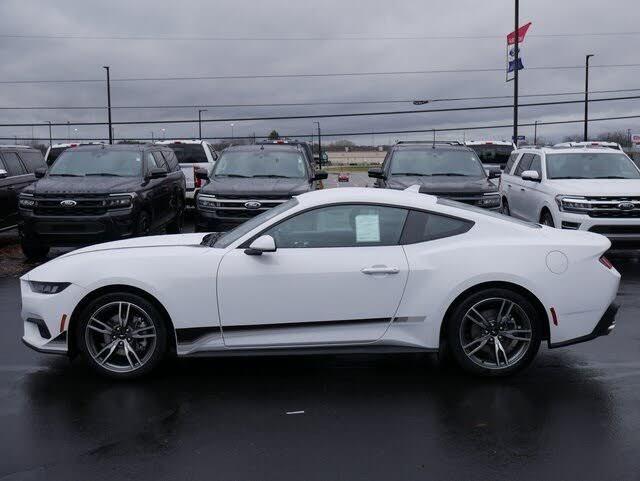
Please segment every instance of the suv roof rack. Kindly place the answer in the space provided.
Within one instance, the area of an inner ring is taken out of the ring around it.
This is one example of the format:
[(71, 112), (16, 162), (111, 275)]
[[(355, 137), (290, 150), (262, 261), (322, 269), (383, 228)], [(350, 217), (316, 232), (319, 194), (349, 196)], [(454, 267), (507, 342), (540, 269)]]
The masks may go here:
[(15, 145), (7, 144), (0, 144), (0, 148), (15, 148), (32, 149), (36, 149), (36, 148), (31, 146), (25, 145), (21, 145), (13, 144)]
[(408, 144), (418, 144), (441, 145), (464, 146), (462, 142), (455, 140), (449, 141), (435, 140), (437, 141), (429, 140), (419, 140), (417, 141), (397, 141), (395, 145)]

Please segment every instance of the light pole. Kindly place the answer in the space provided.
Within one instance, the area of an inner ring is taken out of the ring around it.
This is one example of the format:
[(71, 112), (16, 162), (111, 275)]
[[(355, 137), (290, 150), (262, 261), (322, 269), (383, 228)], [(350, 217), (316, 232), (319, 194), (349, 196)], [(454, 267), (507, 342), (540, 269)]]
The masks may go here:
[(588, 104), (589, 82), (589, 64), (590, 58), (594, 56), (593, 54), (588, 54), (585, 58), (585, 91), (584, 114), (584, 136), (583, 140), (586, 141), (588, 140)]
[(77, 140), (78, 138), (78, 129), (76, 128), (72, 129), (74, 130), (74, 140)]
[(52, 144), (52, 122), (50, 121), (46, 121), (47, 125), (48, 123), (49, 131), (49, 145), (51, 148)]
[(109, 144), (113, 144), (112, 118), (111, 113), (111, 104), (110, 81), (110, 66), (102, 66), (106, 71), (107, 87), (107, 91), (108, 113), (109, 135)]
[(519, 0), (515, 0), (515, 28), (514, 26), (515, 34), (514, 57), (514, 90), (513, 133), (513, 141), (517, 147), (518, 137), (518, 92), (519, 72), (518, 68), (519, 60)]
[(233, 143), (234, 137), (234, 123), (232, 123), (230, 124), (231, 130), (231, 139)]
[(537, 128), (538, 122), (537, 119), (534, 123), (534, 146), (538, 145), (537, 144)]
[(70, 121), (67, 121), (67, 136), (69, 144), (71, 142), (70, 125)]
[(151, 131), (151, 137), (152, 143), (155, 143), (154, 135), (154, 131)]
[(318, 162), (319, 168), (322, 168), (322, 158), (321, 137), (321, 131), (320, 122), (318, 121), (313, 121), (315, 122), (313, 123), (317, 125), (318, 135), (318, 149), (319, 153)]
[(199, 109), (198, 112), (198, 120), (199, 136), (199, 140), (202, 140), (202, 136), (201, 121), (202, 123), (201, 116), (202, 112), (206, 112), (209, 110), (203, 109)]
[(163, 140), (165, 140), (166, 136), (166, 129), (164, 128), (161, 129)]

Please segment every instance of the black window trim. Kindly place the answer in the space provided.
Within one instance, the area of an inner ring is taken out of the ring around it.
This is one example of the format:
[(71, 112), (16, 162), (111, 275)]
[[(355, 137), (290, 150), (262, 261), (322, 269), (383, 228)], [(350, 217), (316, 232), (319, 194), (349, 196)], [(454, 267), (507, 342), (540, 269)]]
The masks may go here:
[[(269, 230), (292, 218), (305, 213), (311, 211), (326, 207), (330, 207), (346, 205), (361, 205), (393, 208), (406, 210), (407, 214), (397, 244), (376, 246), (376, 245), (351, 246), (346, 248), (371, 247), (384, 247), (409, 245), (413, 245), (463, 234), (472, 229), (475, 225), (475, 221), (456, 216), (414, 207), (376, 202), (365, 202), (361, 201), (355, 202), (347, 202), (344, 201), (314, 206), (304, 209), (294, 213), (270, 225), (237, 246), (236, 249), (247, 249), (253, 241), (263, 235)], [(411, 211), (421, 212), (427, 214), (436, 215), (468, 223), (469, 227), (464, 231), (452, 235), (440, 236), (434, 236), (428, 239), (414, 242), (403, 242), (405, 239), (405, 231), (407, 227), (407, 222), (410, 216)], [(344, 248), (346, 247), (328, 246), (323, 248)]]

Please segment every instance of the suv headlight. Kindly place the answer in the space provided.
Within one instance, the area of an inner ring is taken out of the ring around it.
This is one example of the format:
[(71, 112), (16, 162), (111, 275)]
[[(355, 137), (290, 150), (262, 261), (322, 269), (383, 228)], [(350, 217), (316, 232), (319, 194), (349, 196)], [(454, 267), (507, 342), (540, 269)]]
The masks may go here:
[(197, 197), (197, 203), (198, 207), (207, 210), (213, 210), (217, 207), (216, 204), (216, 199), (215, 195), (205, 194), (200, 193)]
[(116, 194), (111, 196), (105, 200), (105, 206), (108, 208), (127, 208), (132, 206), (133, 200), (133, 196), (130, 194)]
[(19, 207), (27, 209), (33, 209), (36, 205), (36, 201), (30, 196), (20, 196), (19, 201)]
[(29, 281), (30, 288), (33, 292), (41, 294), (56, 294), (62, 291), (68, 287), (71, 284), (67, 282), (49, 282)]
[(477, 206), (485, 208), (491, 208), (500, 207), (501, 203), (501, 199), (500, 194), (494, 193), (484, 194), (483, 199), (479, 200)]
[(584, 197), (577, 196), (573, 196), (558, 195), (556, 198), (556, 202), (560, 210), (564, 212), (584, 213), (592, 208), (592, 204)]

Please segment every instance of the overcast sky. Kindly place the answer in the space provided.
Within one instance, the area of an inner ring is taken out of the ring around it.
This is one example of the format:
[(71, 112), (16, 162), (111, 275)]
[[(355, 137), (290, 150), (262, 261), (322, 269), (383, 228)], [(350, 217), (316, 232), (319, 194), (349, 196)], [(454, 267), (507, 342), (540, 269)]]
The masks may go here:
[[(1, 0), (0, 5), (0, 33), (4, 35), (79, 35), (84, 37), (127, 36), (244, 38), (240, 40), (148, 40), (8, 38), (0, 36), (1, 80), (102, 79), (104, 65), (111, 65), (112, 78), (403, 71), (505, 67), (505, 36), (513, 27), (513, 2), (508, 0), (427, 0), (333, 0), (293, 2), (289, 0), (183, 0), (175, 3), (145, 0)], [(257, 79), (132, 82), (112, 83), (112, 105), (196, 105), (230, 103), (272, 103), (441, 98), (513, 94), (513, 83), (505, 83), (504, 71), (491, 72), (320, 78)], [(582, 65), (586, 53), (596, 54), (591, 64), (640, 64), (640, 36), (547, 37), (551, 34), (639, 32), (640, 4), (637, 0), (521, 0), (521, 23), (534, 22), (522, 47), (525, 66)], [(320, 119), (324, 132), (364, 132), (439, 128), (512, 123), (512, 110), (498, 110), (369, 117)], [(43, 84), (0, 84), (0, 107), (106, 105), (104, 83)], [(202, 116), (207, 119), (271, 115), (315, 115), (323, 113), (362, 112), (415, 109), (410, 103), (400, 104), (230, 108), (211, 108)], [(580, 91), (584, 86), (583, 70), (525, 70), (521, 75), (521, 94)], [(0, 110), (1, 123), (28, 122), (106, 121), (106, 111), (22, 111)], [(265, 135), (274, 128), (282, 134), (311, 133), (314, 119), (234, 122), (234, 136)], [(640, 68), (592, 68), (591, 89), (596, 90), (640, 88)], [(162, 136), (161, 128), (166, 128), (166, 137), (197, 135), (197, 124), (115, 126), (116, 138)], [(521, 123), (581, 118), (582, 104), (521, 109)], [(162, 110), (114, 110), (113, 121), (198, 118), (196, 108)], [(640, 100), (592, 104), (590, 110), (593, 117), (640, 114)], [(592, 132), (629, 128), (640, 133), (640, 119), (593, 123)], [(539, 135), (555, 137), (581, 132), (581, 124), (539, 127)], [(230, 122), (204, 124), (205, 137), (231, 136)], [(510, 129), (465, 132), (467, 138), (510, 138)], [(396, 36), (473, 36), (489, 38), (384, 40), (369, 38)], [(31, 137), (31, 127), (0, 127), (0, 137)], [(77, 137), (106, 137), (107, 127), (78, 126)], [(383, 144), (395, 139), (429, 137), (431, 135), (375, 135), (374, 142)], [(423, 109), (479, 105), (481, 101), (429, 104)], [(54, 137), (67, 137), (67, 127), (54, 127)], [(48, 136), (47, 128), (35, 128), (36, 137)], [(462, 131), (440, 135), (453, 139), (463, 135)], [(488, 101), (490, 105), (510, 103), (508, 99)], [(370, 144), (373, 136), (351, 139)], [(526, 127), (521, 132), (532, 137), (534, 129)], [(555, 99), (523, 98), (521, 102)]]

